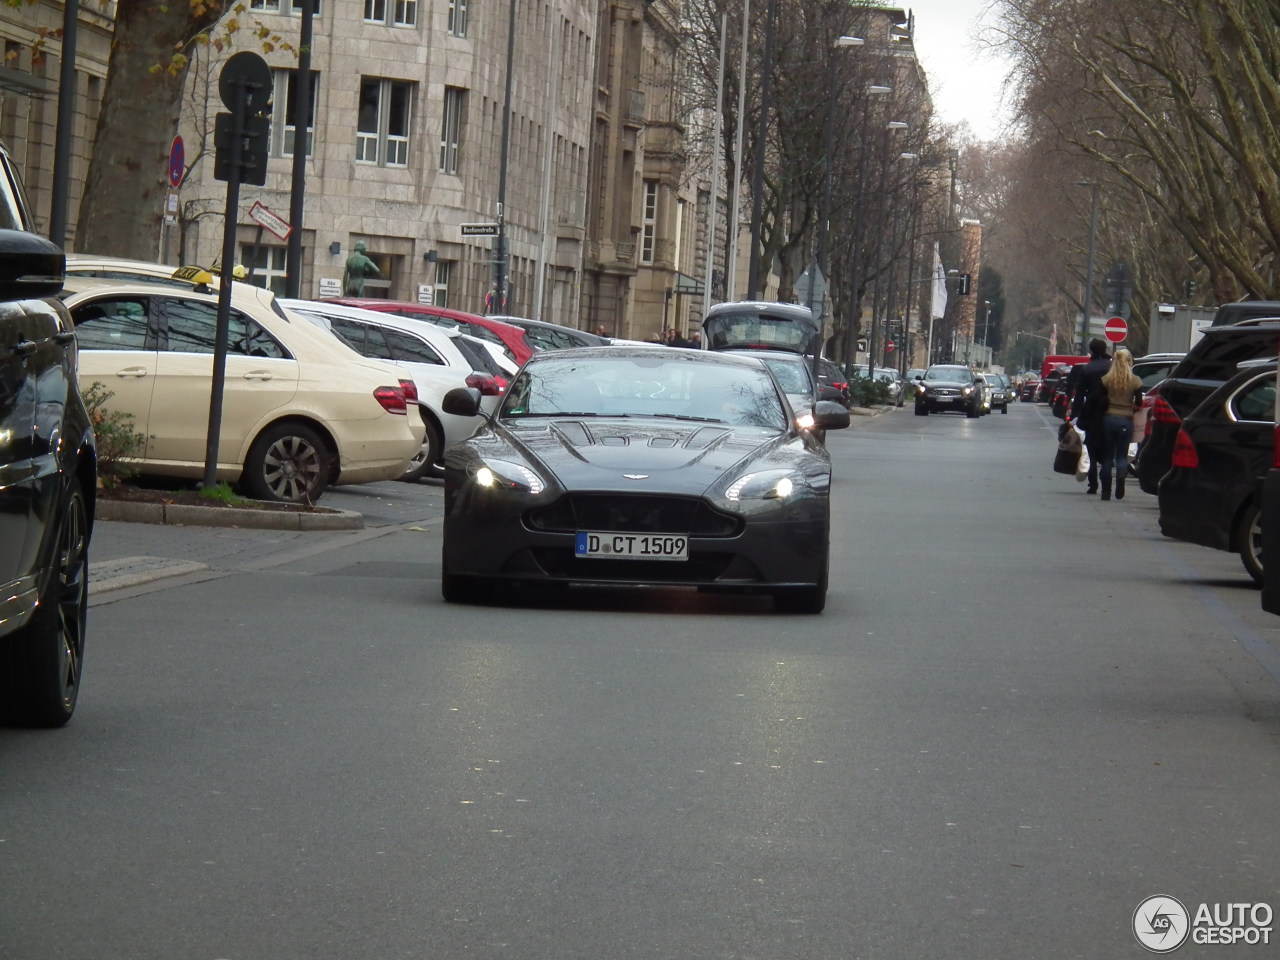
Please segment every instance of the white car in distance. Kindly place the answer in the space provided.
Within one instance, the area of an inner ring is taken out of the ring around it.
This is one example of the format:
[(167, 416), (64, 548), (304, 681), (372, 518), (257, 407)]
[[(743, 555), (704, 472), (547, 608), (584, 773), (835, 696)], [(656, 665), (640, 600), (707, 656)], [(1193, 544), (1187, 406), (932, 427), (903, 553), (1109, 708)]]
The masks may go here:
[(298, 315), (327, 331), (360, 355), (393, 363), (415, 383), (422, 433), (420, 448), (400, 479), (410, 481), (435, 474), (445, 449), (471, 436), (483, 421), (483, 417), (462, 417), (442, 412), (443, 397), (451, 388), (471, 386), (481, 390), (483, 410), (493, 413), (508, 382), (486, 344), (455, 329), (342, 304), (282, 298), (276, 302), (288, 312)]

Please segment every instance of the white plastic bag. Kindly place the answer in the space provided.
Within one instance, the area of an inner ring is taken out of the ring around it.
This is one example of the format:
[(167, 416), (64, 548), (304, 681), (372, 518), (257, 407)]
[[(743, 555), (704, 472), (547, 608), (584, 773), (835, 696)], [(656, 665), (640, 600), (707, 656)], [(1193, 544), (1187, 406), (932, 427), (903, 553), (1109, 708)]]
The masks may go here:
[(1087, 448), (1083, 443), (1084, 436), (1082, 431), (1077, 427), (1073, 425), (1073, 427), (1081, 436), (1082, 443), (1081, 452), (1076, 471), (1075, 477), (1078, 482), (1083, 482), (1087, 479), (1091, 463)]

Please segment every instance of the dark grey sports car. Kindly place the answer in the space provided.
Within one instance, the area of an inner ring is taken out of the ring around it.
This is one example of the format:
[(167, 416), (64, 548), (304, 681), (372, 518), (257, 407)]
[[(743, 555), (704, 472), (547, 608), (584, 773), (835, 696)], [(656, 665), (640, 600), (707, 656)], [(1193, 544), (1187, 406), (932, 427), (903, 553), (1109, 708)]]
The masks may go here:
[[(784, 393), (759, 359), (668, 347), (620, 346), (607, 350), (565, 350), (537, 354), (524, 365), (496, 414), (472, 438), (446, 451), (442, 592), (448, 602), (482, 601), (500, 584), (692, 585), (705, 590), (771, 593), (779, 610), (818, 614), (826, 605), (831, 460), (809, 431), (798, 428)], [(849, 426), (849, 413), (838, 403), (823, 400), (813, 409), (817, 424), (828, 430)], [(443, 399), (446, 412), (472, 416), (480, 407), (477, 391), (458, 387)]]

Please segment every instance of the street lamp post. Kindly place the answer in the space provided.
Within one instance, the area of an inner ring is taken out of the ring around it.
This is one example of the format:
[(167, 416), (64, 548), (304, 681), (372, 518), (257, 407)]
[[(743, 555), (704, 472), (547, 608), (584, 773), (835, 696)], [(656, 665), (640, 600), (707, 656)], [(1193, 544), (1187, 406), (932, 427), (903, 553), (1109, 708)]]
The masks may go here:
[(982, 342), (984, 347), (989, 347), (988, 342), (988, 331), (989, 317), (991, 304), (991, 300), (984, 300), (984, 315), (983, 338)]
[(763, 271), (761, 241), (763, 210), (763, 169), (766, 157), (766, 143), (772, 84), (774, 36), (778, 0), (768, 0), (766, 16), (763, 58), (761, 73), (761, 100), (752, 174), (752, 213), (750, 231), (750, 251), (747, 300), (756, 300), (760, 297)]
[(508, 267), (509, 263), (506, 221), (506, 203), (510, 141), (510, 118), (512, 102), (516, 24), (516, 0), (510, 0), (508, 14), (508, 29), (506, 55), (506, 66), (499, 166), (499, 176), (496, 217), (497, 231), (493, 244), (493, 266), (494, 284), (493, 299), (494, 309), (486, 312), (505, 313), (507, 309), (507, 288), (509, 284)]

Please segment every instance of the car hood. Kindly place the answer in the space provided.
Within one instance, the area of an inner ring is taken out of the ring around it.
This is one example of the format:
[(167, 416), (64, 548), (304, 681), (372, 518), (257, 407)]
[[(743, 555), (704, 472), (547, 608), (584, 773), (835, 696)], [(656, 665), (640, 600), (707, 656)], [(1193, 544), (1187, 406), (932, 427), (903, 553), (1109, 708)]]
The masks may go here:
[(546, 469), (566, 490), (584, 489), (635, 493), (650, 490), (699, 495), (743, 461), (754, 456), (764, 461), (763, 467), (786, 466), (787, 458), (780, 453), (790, 434), (767, 428), (676, 421), (668, 419), (576, 418), (559, 420), (506, 423), (499, 430), (530, 464)]

